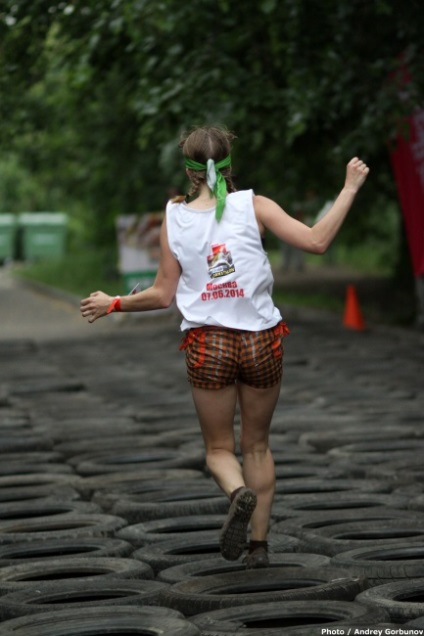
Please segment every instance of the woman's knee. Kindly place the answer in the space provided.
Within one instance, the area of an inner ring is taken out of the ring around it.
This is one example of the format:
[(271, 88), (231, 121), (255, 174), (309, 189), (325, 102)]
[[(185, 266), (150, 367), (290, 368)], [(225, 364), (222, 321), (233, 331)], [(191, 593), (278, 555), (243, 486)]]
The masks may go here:
[(268, 438), (265, 438), (260, 440), (251, 438), (245, 435), (241, 435), (240, 440), (240, 449), (243, 456), (250, 455), (261, 457), (261, 456), (265, 457), (269, 451)]
[(235, 442), (227, 442), (229, 443), (207, 444), (205, 446), (205, 450), (206, 460), (210, 459), (212, 460), (218, 457), (223, 456), (230, 454), (231, 455), (235, 455)]

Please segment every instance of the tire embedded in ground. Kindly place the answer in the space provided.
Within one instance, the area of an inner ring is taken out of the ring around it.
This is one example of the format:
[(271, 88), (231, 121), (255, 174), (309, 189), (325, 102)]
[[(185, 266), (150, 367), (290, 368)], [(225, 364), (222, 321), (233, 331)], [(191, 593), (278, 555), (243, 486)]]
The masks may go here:
[(85, 608), (83, 615), (78, 609), (51, 611), (13, 619), (0, 623), (0, 636), (93, 636), (93, 634), (129, 634), (147, 636), (201, 636), (200, 630), (179, 613), (167, 608), (157, 607), (111, 606), (113, 607), (99, 607)]
[[(355, 601), (321, 600), (310, 600), (306, 601), (296, 600), (292, 601), (264, 602), (212, 611), (192, 616), (190, 620), (201, 629), (202, 636), (206, 636), (219, 633), (226, 634), (254, 634), (255, 636), (275, 634), (277, 636), (294, 633), (306, 636), (321, 633), (326, 633), (323, 628), (334, 629), (342, 624), (369, 626), (389, 619), (385, 611), (366, 608)], [(346, 633), (341, 631), (328, 633)]]
[(239, 572), (230, 572), (212, 576), (196, 577), (171, 585), (162, 595), (162, 604), (180, 611), (187, 616), (211, 610), (240, 605), (248, 605), (266, 600), (280, 602), (294, 600), (353, 600), (366, 586), (365, 580), (358, 577), (350, 576), (349, 572), (324, 568), (317, 569), (299, 568), (264, 568), (266, 569), (248, 570), (241, 577)]
[(44, 540), (101, 536), (113, 536), (127, 524), (124, 519), (111, 515), (101, 514), (65, 513), (65, 514), (18, 521), (0, 522), (0, 545), (22, 541)]
[[(172, 584), (192, 577), (201, 576), (217, 575), (227, 572), (239, 572), (242, 577), (246, 570), (246, 566), (241, 559), (235, 562), (228, 562), (218, 555), (217, 557), (174, 566), (160, 571), (157, 576), (158, 580)], [(317, 569), (321, 567), (328, 567), (330, 564), (330, 558), (323, 555), (300, 553), (269, 553), (270, 568), (279, 567), (295, 568), (296, 567), (302, 568)]]
[(79, 612), (84, 613), (87, 608), (98, 606), (125, 605), (135, 605), (142, 606), (157, 605), (161, 593), (167, 587), (166, 583), (150, 580), (138, 579), (134, 580), (118, 579), (112, 577), (105, 580), (71, 580), (40, 583), (23, 590), (9, 593), (0, 597), (0, 620), (6, 620), (29, 614), (50, 611), (56, 611), (78, 607)]
[[(200, 534), (192, 533), (195, 535), (189, 538), (182, 536), (175, 539), (168, 539), (160, 542), (147, 544), (147, 545), (134, 551), (132, 557), (139, 559), (149, 564), (156, 573), (166, 568), (187, 563), (194, 563), (200, 560), (217, 558), (220, 554), (219, 535), (216, 531), (205, 531)], [(275, 536), (269, 535), (269, 548), (271, 553), (291, 553), (296, 552), (300, 541), (296, 538), (282, 535)]]
[(391, 620), (401, 623), (424, 616), (424, 578), (409, 579), (400, 580), (376, 586), (363, 591), (358, 595), (356, 600), (372, 609), (382, 609), (387, 612)]
[(300, 546), (301, 551), (316, 552), (333, 556), (341, 552), (361, 547), (374, 547), (377, 541), (380, 547), (387, 547), (400, 541), (423, 542), (424, 538), (424, 529), (422, 519), (409, 518), (406, 514), (406, 519), (387, 519), (374, 521), (342, 523), (312, 530), (305, 530), (299, 534)]
[(104, 537), (95, 537), (91, 538), (85, 538), (51, 539), (44, 541), (36, 541), (24, 542), (0, 545), (0, 566), (11, 565), (16, 565), (33, 560), (62, 558), (71, 556), (90, 557), (128, 557), (133, 553), (133, 548), (129, 543), (119, 539)]
[(36, 586), (41, 583), (53, 580), (59, 580), (63, 581), (71, 579), (90, 580), (107, 580), (107, 578), (138, 579), (153, 579), (153, 572), (149, 564), (131, 558), (117, 557), (79, 557), (73, 556), (54, 559), (48, 559), (34, 560), (16, 565), (7, 566), (0, 568), (0, 594), (5, 594), (27, 588)]
[(151, 521), (127, 526), (116, 533), (117, 537), (125, 540), (137, 547), (141, 547), (148, 544), (174, 538), (176, 539), (185, 536), (188, 544), (198, 536), (205, 532), (212, 530), (219, 531), (222, 526), (225, 519), (225, 515), (191, 515), (184, 517), (173, 517), (166, 519), (158, 519)]

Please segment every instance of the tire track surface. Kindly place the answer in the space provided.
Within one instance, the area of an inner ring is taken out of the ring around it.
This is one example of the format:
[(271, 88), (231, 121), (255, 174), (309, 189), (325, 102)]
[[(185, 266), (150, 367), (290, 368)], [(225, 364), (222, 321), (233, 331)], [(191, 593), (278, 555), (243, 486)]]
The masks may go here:
[(87, 325), (67, 298), (51, 298), (12, 282), (2, 273), (0, 284), (0, 635), (87, 634), (107, 627), (109, 633), (209, 635), (214, 634), (321, 634), (321, 628), (409, 626), (424, 617), (424, 524), (422, 447), (424, 442), (424, 336), (416, 332), (372, 325), (364, 332), (346, 331), (335, 317), (317, 312), (282, 310), (292, 332), (285, 342), (284, 381), (271, 433), (278, 479), (270, 536), (270, 569), (246, 572), (241, 559), (232, 565), (219, 555), (219, 525), (225, 519), (226, 501), (205, 470), (202, 445), (179, 345), (178, 317), (170, 314), (164, 319), (108, 321)]

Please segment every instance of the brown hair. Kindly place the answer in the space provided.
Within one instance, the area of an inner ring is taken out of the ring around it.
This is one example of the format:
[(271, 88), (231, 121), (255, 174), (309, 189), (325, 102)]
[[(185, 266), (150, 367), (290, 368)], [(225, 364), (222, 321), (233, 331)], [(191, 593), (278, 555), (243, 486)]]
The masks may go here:
[[(213, 127), (196, 127), (182, 135), (179, 145), (185, 157), (206, 165), (208, 159), (213, 159), (216, 163), (227, 157), (231, 152), (231, 144), (236, 135), (223, 128)], [(188, 170), (188, 175), (191, 182), (191, 188), (188, 194), (188, 197), (195, 195), (206, 180), (206, 171), (200, 171)], [(227, 186), (227, 192), (235, 192), (236, 190), (231, 177), (231, 167), (221, 169), (220, 173), (224, 176)]]

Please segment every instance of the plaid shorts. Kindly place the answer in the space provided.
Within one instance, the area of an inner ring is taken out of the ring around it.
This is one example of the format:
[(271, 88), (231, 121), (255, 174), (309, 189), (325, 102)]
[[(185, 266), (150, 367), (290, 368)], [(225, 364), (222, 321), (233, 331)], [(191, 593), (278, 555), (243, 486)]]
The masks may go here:
[(191, 329), (184, 338), (180, 348), (185, 350), (188, 380), (193, 387), (208, 389), (220, 389), (239, 381), (256, 388), (269, 388), (281, 381), (283, 352), (282, 340), (289, 332), (285, 323), (281, 322), (274, 327), (260, 331), (246, 331), (208, 326)]

